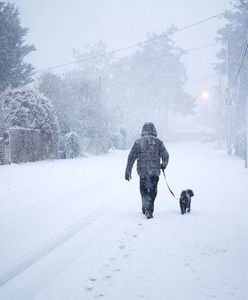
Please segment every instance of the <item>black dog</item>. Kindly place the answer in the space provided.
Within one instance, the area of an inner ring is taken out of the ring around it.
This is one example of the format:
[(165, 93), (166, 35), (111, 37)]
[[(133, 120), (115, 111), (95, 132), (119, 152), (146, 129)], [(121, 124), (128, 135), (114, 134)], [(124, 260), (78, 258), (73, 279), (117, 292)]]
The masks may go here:
[(189, 213), (191, 210), (191, 197), (195, 196), (194, 195), (193, 191), (190, 189), (182, 191), (179, 202), (180, 203), (181, 213), (184, 214), (187, 212)]

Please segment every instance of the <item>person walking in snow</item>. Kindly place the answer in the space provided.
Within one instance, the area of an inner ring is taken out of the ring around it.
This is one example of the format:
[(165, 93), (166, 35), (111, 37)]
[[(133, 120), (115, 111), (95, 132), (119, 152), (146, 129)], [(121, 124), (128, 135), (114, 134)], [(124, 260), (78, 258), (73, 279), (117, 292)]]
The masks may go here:
[(153, 218), (154, 204), (155, 199), (157, 195), (157, 187), (159, 179), (160, 172), (161, 168), (164, 171), (167, 166), (169, 158), (169, 155), (163, 143), (157, 136), (157, 132), (155, 127), (153, 123), (149, 122), (150, 123), (145, 123), (142, 129), (141, 138), (136, 140), (129, 154), (125, 174), (125, 179), (130, 182), (133, 165), (137, 158), (137, 171), (140, 178), (140, 191), (142, 199), (142, 211), (148, 219)]

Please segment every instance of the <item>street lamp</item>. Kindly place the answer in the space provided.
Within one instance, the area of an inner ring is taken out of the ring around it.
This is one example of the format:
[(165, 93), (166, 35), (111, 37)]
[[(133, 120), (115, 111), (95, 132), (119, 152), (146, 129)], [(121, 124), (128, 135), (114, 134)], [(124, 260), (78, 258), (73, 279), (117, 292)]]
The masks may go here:
[(207, 100), (209, 100), (210, 96), (210, 93), (207, 91), (203, 91), (201, 95), (202, 99)]

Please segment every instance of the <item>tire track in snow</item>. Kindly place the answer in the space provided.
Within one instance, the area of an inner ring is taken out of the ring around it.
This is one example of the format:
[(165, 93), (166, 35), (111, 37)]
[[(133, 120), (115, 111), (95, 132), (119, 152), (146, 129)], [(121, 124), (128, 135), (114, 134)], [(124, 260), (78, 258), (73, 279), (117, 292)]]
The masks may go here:
[[(84, 190), (85, 193), (94, 190), (95, 185), (99, 183), (102, 185), (107, 185), (109, 180), (110, 179), (100, 176), (96, 179), (95, 174), (92, 178), (88, 177), (87, 180), (91, 180), (89, 184), (87, 182), (87, 186), (82, 186), (82, 184), (76, 185), (74, 189), (68, 191), (68, 179), (62, 178), (57, 179), (51, 181), (49, 178), (49, 182), (39, 183), (33, 183), (30, 190), (35, 190), (36, 195), (40, 192), (44, 193), (48, 193), (50, 189), (51, 184), (59, 189), (61, 194), (64, 195), (67, 191), (67, 193), (76, 192)], [(1, 211), (0, 214), (0, 225), (4, 224), (8, 222), (24, 216), (30, 212), (30, 211), (38, 209), (42, 206), (47, 206), (47, 205), (51, 206), (50, 202), (42, 200), (36, 201), (35, 202), (31, 201), (26, 205), (24, 207), (15, 209), (6, 215), (6, 214)], [(16, 185), (13, 189), (11, 185), (11, 187), (0, 193), (1, 199), (6, 197), (11, 198), (14, 194), (18, 193), (21, 195), (26, 194), (27, 188), (20, 187), (16, 188)], [(105, 162), (101, 164), (101, 168), (102, 172), (108, 168), (108, 164)], [(112, 175), (114, 178), (120, 174), (117, 168)], [(67, 181), (67, 186), (61, 188), (61, 181)], [(74, 182), (73, 178), (69, 177), (72, 186)], [(53, 205), (57, 205), (56, 201)], [(9, 194), (11, 190), (11, 195)]]
[[(22, 257), (16, 260), (16, 261), (0, 271), (0, 287), (5, 285), (12, 280), (29, 268), (40, 261), (43, 258), (48, 255), (53, 251), (61, 246), (76, 235), (80, 233), (83, 229), (91, 224), (96, 221), (108, 211), (108, 208), (100, 207), (99, 209), (95, 210), (75, 223), (64, 230), (60, 233), (55, 235), (47, 241), (43, 243), (39, 246)], [(104, 182), (108, 183), (109, 177), (103, 180), (101, 176), (98, 177), (101, 179), (101, 184)], [(116, 203), (116, 199), (116, 197), (112, 197), (115, 201), (111, 201), (112, 204)], [(114, 170), (114, 178), (119, 173)], [(93, 181), (91, 185), (95, 185), (96, 181)], [(90, 188), (87, 186), (88, 190)], [(119, 193), (116, 194), (119, 196)]]
[(83, 229), (95, 221), (99, 217), (103, 214), (104, 209), (99, 209), (94, 211), (90, 214), (72, 225), (69, 228), (48, 241), (41, 246), (34, 250), (26, 256), (21, 259), (11, 266), (4, 271), (0, 273), (0, 287), (6, 284), (6, 283), (14, 278), (44, 257), (67, 241), (72, 238), (77, 234)]

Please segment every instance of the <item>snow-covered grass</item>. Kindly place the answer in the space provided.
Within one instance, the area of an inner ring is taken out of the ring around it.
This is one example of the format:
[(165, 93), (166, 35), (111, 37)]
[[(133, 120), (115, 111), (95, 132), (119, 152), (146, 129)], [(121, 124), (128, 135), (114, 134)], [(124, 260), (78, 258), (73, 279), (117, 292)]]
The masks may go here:
[(248, 193), (248, 172), (244, 169), (242, 161), (225, 155), (225, 151), (215, 150), (213, 146), (208, 144), (169, 144), (170, 160), (167, 171), (167, 179), (178, 197), (182, 189), (192, 188), (196, 194), (192, 201), (192, 214), (181, 216), (178, 202), (169, 194), (162, 176), (160, 176), (159, 193), (156, 202), (154, 219), (146, 220), (141, 213), (138, 178), (134, 169), (133, 180), (129, 183), (124, 181), (124, 172), (128, 151), (115, 151), (106, 155), (73, 160), (31, 163), (22, 165), (1, 166), (0, 171), (1, 188), (0, 193), (0, 284), (0, 299), (14, 299), (19, 300), (36, 299), (43, 300), (52, 299), (114, 299), (147, 299), (151, 300), (212, 299), (248, 299), (246, 280), (248, 276), (248, 268), (246, 259), (248, 247), (247, 205)]

